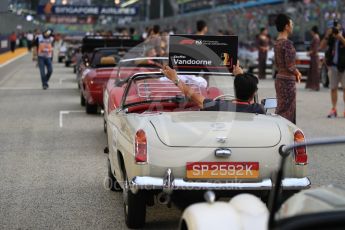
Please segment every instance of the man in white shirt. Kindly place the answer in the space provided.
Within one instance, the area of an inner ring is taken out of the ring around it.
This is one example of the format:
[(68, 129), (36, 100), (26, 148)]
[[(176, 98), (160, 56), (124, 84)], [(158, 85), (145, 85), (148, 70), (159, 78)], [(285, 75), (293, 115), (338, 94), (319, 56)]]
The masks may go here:
[(32, 32), (30, 31), (29, 31), (26, 36), (27, 42), (27, 47), (29, 52), (31, 52), (33, 42), (34, 38), (34, 36)]
[[(51, 76), (53, 70), (52, 66), (53, 48), (53, 43), (54, 39), (52, 36), (52, 30), (49, 29), (45, 31), (44, 30), (43, 34), (39, 35), (36, 40), (37, 48), (38, 62), (38, 66), (40, 70), (41, 79), (42, 83), (42, 88), (45, 90), (49, 88), (48, 82)], [(47, 68), (47, 72), (46, 73), (45, 68)]]

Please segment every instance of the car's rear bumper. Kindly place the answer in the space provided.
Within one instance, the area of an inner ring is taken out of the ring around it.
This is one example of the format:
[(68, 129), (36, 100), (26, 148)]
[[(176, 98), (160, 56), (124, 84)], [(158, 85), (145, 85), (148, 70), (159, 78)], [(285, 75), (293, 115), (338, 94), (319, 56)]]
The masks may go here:
[[(240, 190), (271, 190), (273, 186), (273, 183), (271, 179), (265, 179), (261, 181), (257, 182), (249, 182), (243, 183), (239, 179), (226, 182), (215, 181), (209, 182), (203, 182), (187, 181), (183, 179), (179, 178), (174, 178), (171, 172), (168, 169), (166, 174), (163, 178), (142, 176), (144, 177), (137, 176), (132, 179), (131, 184), (131, 189), (134, 193), (139, 189), (151, 190), (152, 189), (165, 190), (166, 192), (170, 192), (174, 190)], [(283, 179), (282, 184), (282, 190), (300, 190), (309, 188), (311, 184), (309, 178), (305, 177), (301, 178), (287, 178)]]

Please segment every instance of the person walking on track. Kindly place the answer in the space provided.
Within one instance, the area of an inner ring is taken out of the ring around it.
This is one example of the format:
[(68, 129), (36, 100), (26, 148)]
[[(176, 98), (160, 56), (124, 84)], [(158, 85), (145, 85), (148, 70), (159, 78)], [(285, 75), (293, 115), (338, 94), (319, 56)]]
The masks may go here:
[[(39, 35), (36, 40), (37, 51), (38, 59), (38, 65), (40, 72), (42, 84), (42, 88), (45, 90), (49, 88), (48, 82), (52, 74), (53, 70), (52, 66), (53, 48), (53, 43), (54, 39), (52, 36), (52, 30), (49, 29), (45, 31), (44, 30), (43, 34)], [(47, 68), (47, 72), (45, 71)]]

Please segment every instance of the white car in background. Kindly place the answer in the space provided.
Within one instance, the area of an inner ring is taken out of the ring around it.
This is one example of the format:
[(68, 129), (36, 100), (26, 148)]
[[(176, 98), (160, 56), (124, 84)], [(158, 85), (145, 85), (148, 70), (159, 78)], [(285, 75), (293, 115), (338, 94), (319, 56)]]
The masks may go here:
[[(240, 62), (241, 65), (250, 72), (253, 72), (255, 68), (256, 70), (258, 67), (258, 51), (255, 47), (248, 45), (243, 45), (238, 47), (238, 58)], [(271, 69), (272, 67), (274, 56), (274, 52), (272, 47), (268, 52), (267, 57), (266, 63), (267, 69)]]
[[(302, 76), (307, 76), (310, 67), (310, 63), (309, 48), (310, 44), (307, 42), (295, 42), (294, 45), (296, 49), (296, 65), (299, 70), (302, 74)], [(318, 52), (318, 53), (320, 60), (320, 64), (324, 63), (323, 62), (324, 58), (325, 57), (324, 52)], [(320, 66), (321, 69), (321, 65)]]
[[(296, 49), (296, 66), (301, 73), (302, 75), (302, 79), (306, 79), (307, 78), (310, 67), (310, 57), (308, 53), (309, 52), (302, 49), (298, 49), (298, 46)], [(325, 56), (324, 52), (318, 52), (319, 57), (320, 61), (320, 67), (319, 65), (320, 71), (320, 82), (324, 85), (322, 86), (327, 87), (329, 83), (328, 75), (327, 71), (327, 67), (325, 63), (324, 62)]]

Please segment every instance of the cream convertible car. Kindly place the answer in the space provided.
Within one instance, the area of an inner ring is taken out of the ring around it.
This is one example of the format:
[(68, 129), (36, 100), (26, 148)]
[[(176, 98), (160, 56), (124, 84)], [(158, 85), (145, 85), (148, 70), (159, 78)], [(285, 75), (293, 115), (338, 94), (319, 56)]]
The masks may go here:
[[(141, 227), (145, 224), (146, 206), (153, 205), (156, 201), (163, 204), (176, 203), (186, 203), (200, 193), (202, 198), (203, 191), (210, 189), (224, 196), (231, 196), (238, 193), (248, 192), (265, 198), (272, 187), (271, 169), (276, 168), (280, 158), (278, 152), (279, 146), (305, 140), (301, 130), (293, 124), (282, 117), (272, 114), (254, 114), (234, 112), (202, 111), (193, 103), (187, 100), (177, 87), (160, 72), (154, 73), (138, 73), (123, 81), (117, 83), (116, 89), (122, 97), (115, 106), (117, 108), (108, 115), (107, 130), (109, 149), (109, 173), (112, 190), (123, 190), (126, 225), (131, 228)], [(230, 74), (210, 73), (186, 73), (178, 72), (179, 77), (196, 92), (208, 98), (215, 100), (233, 100), (233, 78)], [(297, 148), (293, 156), (289, 157), (286, 169), (286, 177), (282, 183), (283, 188), (286, 194), (310, 187), (310, 182), (306, 175), (307, 157), (306, 148)], [(265, 106), (270, 109), (272, 100), (266, 99)]]

